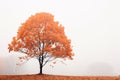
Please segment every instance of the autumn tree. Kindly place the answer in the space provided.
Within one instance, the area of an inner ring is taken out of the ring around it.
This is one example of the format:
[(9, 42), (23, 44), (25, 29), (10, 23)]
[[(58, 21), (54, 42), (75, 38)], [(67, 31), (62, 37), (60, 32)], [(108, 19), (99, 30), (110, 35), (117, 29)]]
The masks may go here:
[(72, 59), (73, 54), (72, 51), (71, 46), (71, 42), (67, 37), (64, 32), (64, 27), (56, 21), (54, 21), (54, 16), (52, 14), (43, 12), (42, 13), (38, 13), (34, 15), (33, 15), (26, 20), (26, 22), (21, 25), (18, 30), (17, 35), (16, 37), (13, 37), (12, 43), (8, 44), (9, 53), (10, 51), (14, 51), (24, 53), (28, 55), (24, 57), (20, 57), (20, 59), (26, 59), (36, 57), (38, 59), (40, 67), (40, 73), (38, 74), (42, 74), (42, 70), (44, 65), (48, 62), (53, 60), (57, 58), (68, 59)]

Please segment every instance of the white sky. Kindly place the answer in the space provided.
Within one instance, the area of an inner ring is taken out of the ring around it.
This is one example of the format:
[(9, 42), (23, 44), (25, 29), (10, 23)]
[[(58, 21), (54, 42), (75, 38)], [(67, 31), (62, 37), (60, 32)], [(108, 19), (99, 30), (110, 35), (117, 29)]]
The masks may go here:
[(0, 73), (3, 74), (16, 74), (21, 73), (19, 74), (37, 73), (38, 71), (38, 65), (37, 61), (33, 59), (21, 67), (13, 67), (14, 64), (17, 58), (13, 55), (9, 55), (7, 47), (8, 47), (8, 45), (11, 41), (13, 36), (16, 36), (17, 31), (21, 23), (23, 23), (26, 19), (32, 15), (33, 15), (38, 12), (48, 12), (54, 15), (55, 16), (55, 20), (59, 21), (61, 24), (65, 26), (65, 30), (66, 34), (72, 41), (73, 49), (74, 54), (75, 52), (74, 60), (70, 61), (66, 61), (64, 62), (68, 65), (65, 65), (59, 62), (55, 65), (54, 64), (54, 68), (50, 67), (49, 64), (45, 66), (43, 72), (46, 73), (50, 74), (71, 75), (120, 75), (120, 44), (120, 0), (0, 0), (0, 37), (0, 46), (1, 44), (0, 51), (0, 58), (1, 56), (0, 62), (0, 69)]

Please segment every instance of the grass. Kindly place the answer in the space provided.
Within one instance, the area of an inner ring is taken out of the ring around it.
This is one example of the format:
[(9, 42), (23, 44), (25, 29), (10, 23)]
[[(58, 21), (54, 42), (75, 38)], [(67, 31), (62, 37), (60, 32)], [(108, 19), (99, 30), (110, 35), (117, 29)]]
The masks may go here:
[(0, 75), (0, 80), (120, 80), (120, 77), (118, 76), (66, 76), (52, 75)]

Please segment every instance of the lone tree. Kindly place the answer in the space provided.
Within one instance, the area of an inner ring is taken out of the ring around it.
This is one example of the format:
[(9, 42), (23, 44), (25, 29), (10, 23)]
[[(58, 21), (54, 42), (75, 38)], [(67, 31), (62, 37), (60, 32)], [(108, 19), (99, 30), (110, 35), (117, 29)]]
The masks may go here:
[(41, 12), (43, 13), (38, 13), (34, 15), (33, 15), (26, 20), (26, 22), (21, 25), (18, 30), (17, 35), (16, 37), (13, 37), (12, 43), (8, 44), (9, 53), (10, 51), (14, 51), (24, 53), (28, 55), (20, 58), (21, 59), (26, 59), (36, 57), (38, 59), (40, 67), (40, 73), (38, 74), (42, 74), (42, 69), (44, 65), (48, 62), (53, 60), (57, 58), (61, 58), (66, 59), (64, 58), (72, 59), (73, 54), (72, 51), (70, 43), (72, 42), (67, 38), (67, 37), (64, 32), (64, 27), (60, 24), (58, 22), (54, 21), (54, 16), (49, 13)]

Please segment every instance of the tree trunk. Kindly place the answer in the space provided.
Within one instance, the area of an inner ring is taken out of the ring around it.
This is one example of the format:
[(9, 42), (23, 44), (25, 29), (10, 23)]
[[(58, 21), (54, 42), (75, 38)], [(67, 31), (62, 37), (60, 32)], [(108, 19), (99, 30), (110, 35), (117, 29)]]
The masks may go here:
[(40, 73), (38, 74), (42, 75), (43, 74), (42, 71), (42, 67), (43, 69), (42, 64), (40, 64)]
[(42, 75), (43, 74), (42, 71), (43, 66), (42, 65), (40, 57), (39, 58), (39, 66), (40, 70), (39, 75)]

